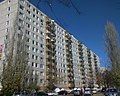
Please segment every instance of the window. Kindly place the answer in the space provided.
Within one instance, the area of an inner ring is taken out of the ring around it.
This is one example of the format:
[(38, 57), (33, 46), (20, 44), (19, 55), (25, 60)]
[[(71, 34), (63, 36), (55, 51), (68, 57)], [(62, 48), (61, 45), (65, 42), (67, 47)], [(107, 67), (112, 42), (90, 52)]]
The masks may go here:
[(40, 68), (43, 68), (43, 64), (40, 64)]
[(35, 48), (33, 47), (32, 46), (32, 51), (35, 52)]
[(19, 23), (23, 24), (23, 20), (19, 19)]
[(36, 39), (38, 39), (38, 35), (36, 35)]
[(8, 32), (9, 31), (7, 27), (6, 32)]
[(8, 3), (12, 2), (10, 1), (12, 0), (8, 0)]
[(8, 7), (7, 10), (10, 11), (11, 9), (11, 7)]
[(35, 18), (35, 14), (33, 14), (33, 18)]
[[(33, 75), (35, 75), (35, 70), (33, 70)], [(35, 80), (35, 79), (34, 78), (34, 80)]]
[(38, 42), (36, 42), (36, 45), (38, 45)]
[(39, 64), (35, 63), (35, 67), (39, 66), (37, 65)]
[(22, 12), (19, 12), (20, 17), (21, 16), (25, 16), (24, 15)]
[(8, 35), (7, 36), (6, 34), (5, 39), (8, 39)]
[(39, 17), (37, 17), (36, 18), (39, 22)]
[(24, 6), (20, 5), (20, 9), (23, 10), (24, 10)]
[(40, 83), (43, 83), (43, 79), (40, 79)]
[(29, 57), (29, 53), (27, 53), (27, 57)]
[(42, 12), (41, 15), (42, 16), (43, 16)]
[(6, 25), (9, 25), (9, 21), (8, 22), (7, 20)]
[(36, 27), (36, 32), (40, 32), (39, 31)]
[(39, 27), (39, 24), (37, 22), (36, 25), (37, 26)]
[(40, 47), (43, 48), (43, 44), (40, 44)]
[(32, 42), (33, 46), (35, 43), (34, 39)]
[(36, 34), (32, 33), (32, 36), (35, 37), (35, 35)]
[(38, 53), (38, 49), (36, 49), (36, 53)]
[(28, 9), (27, 12), (28, 14), (32, 14), (31, 13)]
[(7, 18), (9, 18), (10, 14), (7, 14)]
[(31, 8), (29, 7), (31, 7), (29, 3), (27, 3), (27, 7)]
[(28, 28), (31, 28), (31, 25), (27, 23), (26, 24)]
[(36, 11), (36, 14), (39, 14), (39, 11)]
[(30, 21), (31, 23), (31, 18), (27, 17), (26, 16), (26, 20)]
[(33, 21), (33, 24), (36, 25), (36, 23), (37, 22)]
[(30, 39), (28, 37), (27, 42), (30, 42)]
[(32, 62), (32, 66), (34, 66), (34, 62)]
[(42, 31), (39, 33), (42, 35), (44, 35)]
[(38, 60), (38, 56), (36, 56), (35, 59)]
[(33, 27), (33, 31), (36, 31), (36, 29), (37, 28)]
[(42, 72), (39, 73), (41, 74), (39, 75), (44, 76), (44, 73)]
[(43, 61), (43, 57), (40, 57), (41, 61)]
[(41, 25), (43, 25), (43, 20), (41, 18)]
[(32, 55), (32, 59), (34, 59), (34, 57), (36, 56)]
[(29, 46), (27, 45), (26, 46), (26, 47), (29, 51)]
[(33, 12), (35, 12), (35, 8), (33, 8)]
[(30, 31), (26, 30), (26, 34), (30, 35)]
[(40, 53), (42, 54), (43, 52), (41, 49)]

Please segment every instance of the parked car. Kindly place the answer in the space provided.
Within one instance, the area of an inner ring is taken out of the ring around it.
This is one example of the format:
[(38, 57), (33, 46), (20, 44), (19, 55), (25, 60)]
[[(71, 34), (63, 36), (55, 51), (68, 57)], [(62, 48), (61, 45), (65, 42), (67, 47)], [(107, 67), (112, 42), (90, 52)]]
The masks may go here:
[(48, 96), (58, 96), (58, 93), (48, 93)]
[(84, 92), (84, 96), (92, 96), (92, 92), (90, 88), (85, 88)]
[(80, 96), (81, 94), (80, 90), (72, 90), (69, 94), (76, 96)]
[(106, 96), (118, 96), (118, 90), (115, 88), (108, 88), (104, 94)]
[(38, 92), (37, 91), (36, 96), (48, 96), (48, 94), (42, 91)]
[(95, 94), (97, 93), (98, 89), (96, 88), (92, 88), (92, 93)]
[(29, 96), (29, 93), (25, 91), (21, 92), (14, 92), (13, 96)]
[(106, 91), (106, 87), (103, 87), (101, 90), (102, 94), (103, 93)]
[(58, 92), (58, 95), (67, 95), (68, 93), (66, 90), (62, 90)]

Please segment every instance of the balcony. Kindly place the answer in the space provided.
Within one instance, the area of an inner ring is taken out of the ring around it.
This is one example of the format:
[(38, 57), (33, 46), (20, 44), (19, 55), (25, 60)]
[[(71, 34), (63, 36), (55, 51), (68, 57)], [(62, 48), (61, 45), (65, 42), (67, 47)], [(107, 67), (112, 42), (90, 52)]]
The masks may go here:
[(74, 83), (72, 82), (73, 83), (68, 83), (68, 87), (71, 89), (75, 88), (74, 87)]
[(74, 81), (74, 77), (72, 76), (70, 77), (68, 77), (68, 82), (71, 83)]
[(93, 71), (91, 70), (90, 70), (90, 75), (94, 76), (93, 75)]
[[(47, 47), (46, 48), (50, 49), (51, 51), (52, 49), (52, 48), (49, 44), (45, 46)], [(49, 43), (49, 42), (48, 41), (48, 43)]]
[(56, 30), (55, 31), (55, 26), (54, 22), (48, 21), (46, 23), (46, 29), (51, 32), (55, 32)]
[(46, 63), (46, 65), (49, 69), (50, 68), (52, 67), (51, 63)]
[(69, 73), (73, 72), (73, 69), (71, 68), (67, 68), (67, 72)]
[(49, 73), (53, 73), (51, 74), (56, 73), (56, 69), (57, 71), (56, 66), (54, 63), (46, 63), (46, 67), (48, 68), (47, 71)]
[(51, 42), (52, 48), (56, 48), (56, 45), (55, 44)]
[(69, 54), (68, 51), (66, 55), (68, 60), (68, 58), (71, 59), (72, 58), (72, 54)]
[(53, 63), (51, 64), (53, 65), (52, 68), (54, 71), (55, 74), (57, 70), (57, 69), (55, 64)]
[(50, 42), (46, 42), (46, 45), (52, 46), (52, 43)]
[(46, 65), (48, 65), (52, 63), (51, 58), (50, 56), (50, 58), (46, 58)]
[(71, 40), (67, 39), (64, 41), (68, 44), (72, 43), (71, 42)]
[(52, 37), (56, 37), (56, 34), (52, 33), (51, 34)]
[(97, 62), (98, 63), (96, 59), (94, 62), (97, 66)]
[(92, 68), (90, 67), (89, 69), (91, 73), (92, 69)]
[(79, 55), (82, 56), (83, 56), (83, 52), (81, 51), (79, 51)]
[(51, 39), (51, 42), (54, 43), (57, 41), (55, 39)]
[(68, 73), (67, 77), (68, 76), (69, 77), (74, 77), (73, 73), (72, 72)]
[(65, 60), (70, 64), (72, 64), (72, 59), (68, 58)]
[(47, 43), (51, 43), (51, 39), (47, 39), (46, 42)]
[(66, 33), (68, 34), (65, 34), (65, 36), (67, 40), (71, 40), (71, 38), (70, 34)]
[(51, 22), (49, 18), (48, 17), (46, 23), (48, 26)]
[(46, 57), (46, 59), (51, 59), (53, 57), (49, 54), (47, 54)]
[(67, 38), (69, 38), (70, 37), (68, 33), (66, 33), (65, 36)]
[(50, 37), (50, 36), (46, 36), (46, 40), (52, 39)]
[(67, 68), (70, 68), (72, 72), (73, 68), (73, 65), (71, 64), (67, 64)]
[(84, 68), (79, 69), (82, 71), (80, 72), (84, 72), (85, 71)]

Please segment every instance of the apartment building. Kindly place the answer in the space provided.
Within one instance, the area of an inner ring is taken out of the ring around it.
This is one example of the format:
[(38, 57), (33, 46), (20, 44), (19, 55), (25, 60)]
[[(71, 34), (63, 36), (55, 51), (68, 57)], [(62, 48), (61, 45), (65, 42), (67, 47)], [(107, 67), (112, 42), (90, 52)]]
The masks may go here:
[[(5, 45), (10, 41), (12, 36), (13, 36), (14, 31), (17, 35), (22, 31), (26, 36), (26, 43), (25, 43), (27, 47), (27, 54), (29, 58), (28, 61), (28, 65), (30, 66), (33, 73), (33, 81), (34, 79), (34, 74), (37, 73), (38, 77), (38, 78), (37, 82), (39, 86), (43, 86), (47, 83), (50, 82), (50, 79), (56, 79), (55, 83), (54, 81), (55, 86), (66, 88), (70, 88), (88, 86), (91, 84), (96, 84), (96, 74), (98, 73), (99, 69), (100, 62), (99, 61), (99, 57), (93, 52), (89, 49), (72, 35), (60, 26), (53, 20), (43, 13), (28, 1), (26, 0), (4, 0), (4, 1), (0, 3), (0, 44)], [(15, 25), (17, 25), (17, 29), (15, 31)], [(7, 52), (6, 46), (5, 48), (6, 52)]]

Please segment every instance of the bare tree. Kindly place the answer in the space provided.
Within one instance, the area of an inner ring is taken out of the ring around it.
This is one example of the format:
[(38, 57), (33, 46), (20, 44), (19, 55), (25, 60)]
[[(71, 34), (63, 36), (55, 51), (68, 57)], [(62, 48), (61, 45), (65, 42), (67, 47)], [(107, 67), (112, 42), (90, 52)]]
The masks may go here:
[(118, 32), (117, 32), (115, 27), (111, 22), (107, 22), (106, 26), (105, 27), (106, 32), (105, 33), (105, 41), (107, 54), (109, 59), (110, 67), (111, 70), (109, 71), (111, 72), (110, 75), (112, 75), (107, 77), (111, 77), (111, 78), (113, 82), (113, 83), (109, 85), (117, 86), (120, 85), (120, 47), (119, 36)]

